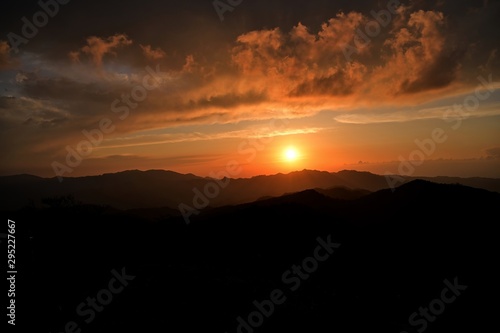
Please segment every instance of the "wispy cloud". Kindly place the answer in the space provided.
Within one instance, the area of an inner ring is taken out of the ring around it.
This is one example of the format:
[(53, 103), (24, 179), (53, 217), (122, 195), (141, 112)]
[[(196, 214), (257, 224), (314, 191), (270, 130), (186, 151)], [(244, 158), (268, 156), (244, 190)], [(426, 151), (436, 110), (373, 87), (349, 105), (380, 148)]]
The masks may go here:
[(485, 150), (488, 159), (500, 159), (500, 147), (493, 147), (495, 148), (490, 148)]
[(304, 134), (311, 134), (326, 130), (323, 128), (299, 128), (269, 131), (261, 127), (241, 130), (229, 131), (213, 133), (203, 133), (199, 132), (189, 133), (164, 134), (160, 135), (135, 135), (110, 139), (105, 141), (102, 145), (95, 149), (110, 149), (130, 147), (145, 146), (167, 144), (186, 142), (205, 141), (225, 139), (235, 139), (262, 138), (282, 136)]
[[(374, 112), (342, 114), (333, 118), (336, 121), (341, 123), (358, 124), (385, 123), (392, 123), (413, 121), (431, 119), (443, 119), (446, 117), (452, 117), (453, 113), (448, 112), (453, 109), (451, 105), (446, 107), (442, 107), (425, 109), (414, 111), (400, 111), (381, 113)], [(473, 118), (480, 117), (496, 116), (500, 115), (500, 103), (492, 106), (487, 107), (477, 110), (468, 116)]]

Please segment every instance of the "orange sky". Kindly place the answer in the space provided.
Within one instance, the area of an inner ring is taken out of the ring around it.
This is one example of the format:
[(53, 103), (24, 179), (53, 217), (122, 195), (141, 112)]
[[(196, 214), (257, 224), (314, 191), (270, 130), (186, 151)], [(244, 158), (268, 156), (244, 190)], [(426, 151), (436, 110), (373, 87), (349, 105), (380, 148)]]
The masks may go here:
[[(0, 35), (0, 143), (4, 156), (0, 170), (1, 175), (28, 173), (43, 176), (78, 176), (133, 169), (165, 169), (201, 175), (223, 174), (231, 161), (237, 164), (235, 178), (305, 169), (333, 170), (354, 169), (383, 173), (401, 173), (410, 162), (411, 175), (450, 175), (500, 177), (500, 94), (498, 48), (500, 33), (495, 15), (500, 9), (499, 1), (426, 4), (422, 2), (389, 1), (376, 6), (368, 1), (308, 4), (304, 2), (289, 3), (278, 1), (272, 6), (260, 1), (241, 5), (221, 17), (208, 1), (166, 6), (154, 0), (139, 7), (135, 4), (121, 6), (122, 14), (106, 16), (108, 21), (80, 24), (79, 14), (116, 13), (112, 3), (100, 7), (91, 0), (87, 5), (73, 4), (64, 7), (47, 28), (25, 43), (15, 44), (11, 34), (22, 34), (21, 13), (39, 10), (13, 6)], [(284, 150), (291, 146), (297, 150), (298, 158), (292, 161), (283, 159)], [(135, 18), (127, 21), (125, 13)]]

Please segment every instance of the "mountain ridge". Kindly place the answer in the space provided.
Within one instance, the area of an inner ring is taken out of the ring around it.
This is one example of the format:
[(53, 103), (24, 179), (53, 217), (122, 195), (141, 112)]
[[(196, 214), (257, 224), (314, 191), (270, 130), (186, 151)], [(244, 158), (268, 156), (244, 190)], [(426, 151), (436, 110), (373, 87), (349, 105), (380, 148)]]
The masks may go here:
[[(221, 180), (189, 174), (183, 174), (168, 170), (153, 169), (144, 171), (138, 170), (130, 170), (93, 176), (64, 178), (63, 183), (54, 178), (43, 178), (26, 174), (0, 177), (0, 185), (2, 189), (0, 208), (4, 210), (15, 209), (30, 205), (41, 206), (43, 199), (71, 195), (77, 200), (87, 204), (107, 205), (120, 209), (136, 209), (166, 207), (177, 209), (181, 203), (191, 206), (197, 192), (205, 194), (209, 202), (207, 206), (216, 207), (252, 202), (263, 198), (274, 197), (309, 189), (320, 189), (324, 195), (329, 189), (343, 187), (348, 189), (362, 191), (352, 196), (354, 198), (389, 187), (385, 176), (351, 170), (332, 172), (306, 169), (285, 174), (263, 175), (246, 178), (225, 178)], [(459, 183), (466, 186), (486, 189), (490, 191), (500, 192), (500, 179), (441, 177), (403, 177), (403, 184), (416, 179), (421, 179), (441, 183)], [(216, 192), (217, 195), (206, 195), (207, 188)]]

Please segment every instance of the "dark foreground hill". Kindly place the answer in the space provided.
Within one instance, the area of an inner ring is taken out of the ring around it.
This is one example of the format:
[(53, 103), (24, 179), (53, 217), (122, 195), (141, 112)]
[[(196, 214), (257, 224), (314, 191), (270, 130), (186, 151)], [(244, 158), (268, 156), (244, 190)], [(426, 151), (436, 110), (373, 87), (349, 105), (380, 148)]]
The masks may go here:
[[(84, 332), (146, 332), (159, 330), (181, 332), (403, 332), (499, 332), (498, 316), (499, 276), (496, 267), (500, 251), (497, 237), (500, 194), (458, 185), (445, 185), (413, 180), (394, 191), (382, 190), (351, 200), (334, 199), (313, 189), (241, 205), (211, 209), (196, 217), (188, 225), (179, 217), (154, 222), (136, 215), (102, 206), (81, 205), (41, 209), (28, 208), (2, 215), (16, 221), (19, 270), (18, 319), (27, 331), (48, 332), (64, 332), (65, 325), (76, 325)], [(121, 286), (112, 270), (130, 277)]]

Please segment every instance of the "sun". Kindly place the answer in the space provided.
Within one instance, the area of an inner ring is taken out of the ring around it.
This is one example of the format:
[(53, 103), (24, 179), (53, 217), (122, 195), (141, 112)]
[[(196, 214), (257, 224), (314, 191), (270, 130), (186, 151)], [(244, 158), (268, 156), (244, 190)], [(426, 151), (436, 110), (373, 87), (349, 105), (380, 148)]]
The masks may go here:
[(291, 162), (295, 161), (298, 159), (299, 155), (298, 151), (293, 147), (288, 147), (284, 152), (284, 156), (286, 161)]

